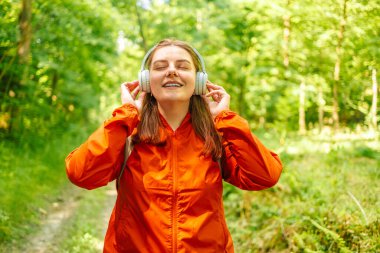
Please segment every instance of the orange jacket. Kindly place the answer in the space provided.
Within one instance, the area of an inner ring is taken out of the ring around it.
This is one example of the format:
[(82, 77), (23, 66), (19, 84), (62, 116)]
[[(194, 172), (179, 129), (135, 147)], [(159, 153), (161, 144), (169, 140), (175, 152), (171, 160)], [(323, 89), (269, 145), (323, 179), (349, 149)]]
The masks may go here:
[[(141, 143), (135, 145), (129, 157), (121, 181), (116, 203), (111, 216), (104, 244), (104, 252), (208, 252), (234, 252), (232, 240), (225, 221), (222, 196), (222, 179), (242, 189), (249, 190), (261, 190), (272, 186), (278, 181), (282, 168), (279, 157), (263, 146), (256, 137), (252, 135), (245, 120), (232, 111), (223, 111), (215, 119), (216, 128), (223, 138), (223, 144), (226, 159), (222, 159), (223, 179), (218, 164), (209, 157), (202, 156), (203, 142), (195, 133), (192, 127), (190, 114), (187, 115), (178, 129), (173, 131), (162, 116), (161, 120), (168, 137), (164, 147)], [(88, 140), (66, 158), (67, 175), (74, 184), (89, 189), (100, 187), (117, 178), (122, 164), (125, 140), (135, 129), (139, 121), (137, 109), (133, 105), (125, 104), (115, 110), (111, 119), (90, 136)]]

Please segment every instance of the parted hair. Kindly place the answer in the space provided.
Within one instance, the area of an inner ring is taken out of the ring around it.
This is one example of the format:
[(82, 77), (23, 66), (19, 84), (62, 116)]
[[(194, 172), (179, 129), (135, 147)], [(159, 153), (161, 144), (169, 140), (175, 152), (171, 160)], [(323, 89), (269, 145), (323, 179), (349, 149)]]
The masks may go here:
[[(221, 158), (222, 152), (222, 147), (221, 138), (216, 129), (214, 123), (210, 110), (207, 103), (201, 95), (194, 95), (190, 98), (189, 111), (191, 115), (191, 123), (197, 136), (204, 141), (204, 147), (202, 152), (205, 156), (210, 155), (215, 161)], [(140, 121), (137, 127), (137, 132), (133, 138), (133, 143), (137, 143), (142, 142), (157, 145), (164, 145), (166, 141), (166, 137), (162, 129), (163, 126), (160, 119), (157, 101), (151, 93), (147, 93), (143, 101)], [(168, 46), (177, 46), (186, 50), (191, 56), (197, 72), (201, 69), (200, 61), (190, 45), (182, 41), (174, 39), (164, 39), (157, 44), (147, 60), (147, 65), (150, 69), (152, 59), (154, 54), (157, 49)]]

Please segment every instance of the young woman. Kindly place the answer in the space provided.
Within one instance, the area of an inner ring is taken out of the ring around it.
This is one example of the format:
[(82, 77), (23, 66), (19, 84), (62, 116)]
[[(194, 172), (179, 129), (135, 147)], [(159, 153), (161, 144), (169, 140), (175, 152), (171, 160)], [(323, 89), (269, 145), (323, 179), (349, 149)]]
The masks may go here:
[[(176, 40), (162, 40), (145, 56), (139, 81), (129, 82), (121, 85), (121, 95), (122, 105), (113, 112), (113, 117), (89, 137), (89, 139), (66, 158), (67, 175), (73, 183), (83, 188), (92, 189), (105, 185), (121, 176), (117, 199), (109, 223), (104, 245), (104, 252), (234, 252), (232, 240), (225, 221), (222, 196), (222, 180), (245, 190), (260, 190), (273, 186), (279, 179), (282, 167), (279, 157), (270, 151), (252, 134), (246, 121), (229, 108), (230, 97), (222, 87), (208, 82), (202, 59), (196, 50), (184, 42)], [(128, 136), (132, 138), (133, 148), (125, 166), (122, 170), (125, 141)]]

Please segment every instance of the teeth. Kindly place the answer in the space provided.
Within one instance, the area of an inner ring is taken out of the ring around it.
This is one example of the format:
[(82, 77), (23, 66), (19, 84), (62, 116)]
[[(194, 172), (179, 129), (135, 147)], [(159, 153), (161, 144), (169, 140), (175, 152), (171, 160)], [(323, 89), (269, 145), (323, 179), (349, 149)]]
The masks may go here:
[(168, 83), (170, 84), (165, 84), (164, 87), (181, 87), (181, 85), (176, 83)]

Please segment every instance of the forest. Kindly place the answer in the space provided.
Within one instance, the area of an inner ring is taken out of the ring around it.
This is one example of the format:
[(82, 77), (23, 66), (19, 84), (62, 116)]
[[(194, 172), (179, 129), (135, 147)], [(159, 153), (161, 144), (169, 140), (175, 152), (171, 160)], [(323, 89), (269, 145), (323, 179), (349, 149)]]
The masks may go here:
[[(209, 80), (224, 87), (231, 96), (231, 108), (248, 120), (253, 133), (282, 158), (284, 169), (280, 181), (274, 188), (259, 192), (245, 192), (225, 183), (223, 196), (227, 223), (233, 238), (236, 252), (380, 252), (380, 165), (378, 81), (380, 66), (380, 2), (376, 0), (339, 0), (335, 1), (291, 0), (91, 0), (76, 1), (70, 0), (0, 0), (0, 252), (100, 252), (106, 225), (98, 221), (110, 216), (105, 207), (112, 206), (114, 184), (90, 192), (74, 188), (66, 178), (64, 158), (120, 106), (120, 83), (136, 80), (143, 55), (162, 38), (175, 38), (189, 42), (204, 57)], [(52, 214), (71, 205), (71, 211), (59, 227), (42, 231)], [(36, 234), (46, 238), (45, 244), (37, 243)]]

